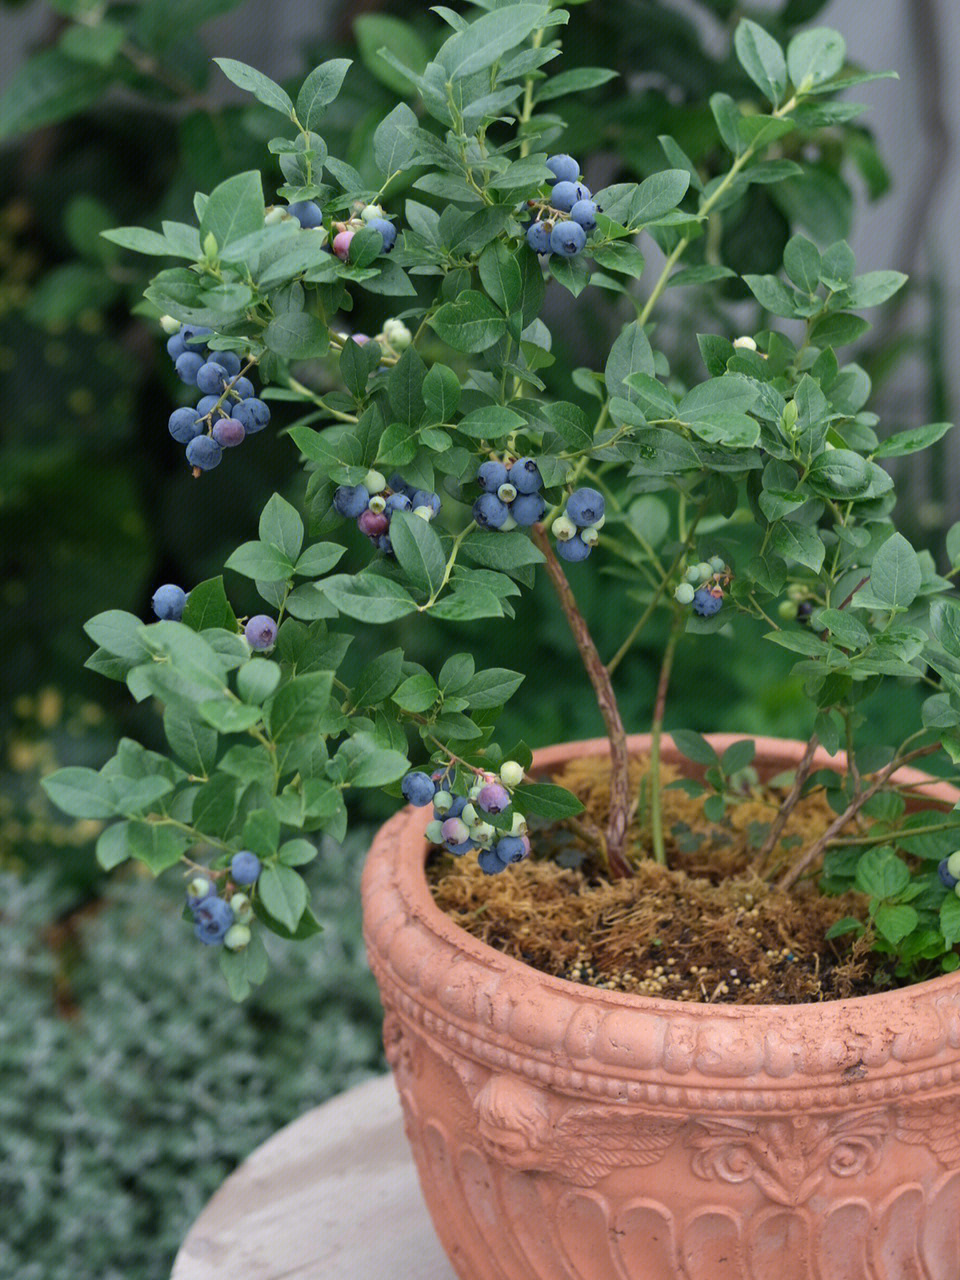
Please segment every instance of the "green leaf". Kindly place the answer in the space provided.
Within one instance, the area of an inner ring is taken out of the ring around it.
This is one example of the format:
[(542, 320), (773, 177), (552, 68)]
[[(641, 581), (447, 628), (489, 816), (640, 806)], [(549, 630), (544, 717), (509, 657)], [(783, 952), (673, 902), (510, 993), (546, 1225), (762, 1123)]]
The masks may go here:
[(153, 231), (137, 227), (121, 227), (101, 232), (102, 237), (107, 240), (129, 250), (151, 256), (169, 257), (174, 256), (189, 256), (177, 254), (166, 237)]
[(736, 53), (739, 61), (751, 79), (774, 106), (779, 106), (784, 97), (787, 81), (787, 67), (783, 50), (777, 41), (758, 24), (748, 19), (742, 19), (736, 29), (734, 41)]
[(429, 522), (410, 512), (395, 512), (390, 524), (390, 538), (399, 566), (415, 586), (432, 594), (439, 590), (446, 568), (446, 558), (439, 536)]
[(910, 277), (900, 272), (894, 271), (874, 271), (858, 276), (849, 287), (844, 305), (853, 308), (871, 308), (882, 304), (902, 288)]
[(787, 47), (787, 65), (791, 81), (796, 89), (802, 92), (832, 79), (843, 67), (846, 54), (845, 40), (840, 33), (829, 28), (816, 28), (796, 34)]
[(884, 904), (877, 909), (873, 918), (876, 928), (887, 941), (896, 946), (900, 942), (917, 927), (919, 920), (918, 912), (908, 905), (898, 905)]
[(683, 168), (663, 170), (650, 176), (639, 184), (629, 208), (629, 226), (640, 227), (656, 221), (679, 205), (690, 186), (690, 173)]
[(403, 681), (390, 697), (403, 710), (413, 713), (422, 713), (434, 706), (439, 696), (439, 689), (436, 683), (428, 673), (418, 673)]
[(230, 631), (238, 631), (237, 619), (227, 599), (222, 576), (218, 576), (198, 584), (191, 589), (183, 612), (182, 621), (185, 625), (196, 631), (218, 628)]
[(280, 551), (288, 561), (295, 562), (300, 554), (304, 533), (303, 521), (295, 508), (278, 494), (274, 493), (268, 501), (262, 512), (259, 523), (259, 536), (262, 544), (267, 544)]
[(293, 112), (293, 103), (289, 96), (278, 84), (258, 70), (242, 62), (228, 58), (214, 58), (213, 60), (233, 83), (242, 89), (251, 93), (263, 104), (280, 112), (289, 118)]
[(625, 326), (611, 348), (605, 367), (605, 380), (609, 396), (622, 398), (633, 404), (638, 402), (638, 394), (624, 381), (630, 374), (640, 372), (655, 376), (654, 358), (647, 336), (639, 322), (635, 321)]
[(922, 572), (917, 554), (903, 535), (895, 533), (882, 544), (872, 561), (869, 586), (872, 594), (890, 608), (907, 608), (918, 594), (922, 581)]
[(948, 946), (953, 947), (960, 939), (960, 900), (955, 894), (951, 893), (946, 896), (940, 908), (939, 921), (941, 930)]
[(270, 915), (289, 930), (295, 931), (307, 906), (307, 889), (302, 877), (294, 870), (284, 865), (264, 867), (257, 884), (259, 900)]
[(309, 131), (318, 131), (326, 107), (336, 99), (352, 60), (340, 58), (327, 61), (313, 70), (304, 81), (297, 99), (297, 116), (302, 126)]
[(437, 422), (451, 422), (460, 401), (461, 391), (459, 378), (453, 370), (444, 364), (437, 362), (432, 365), (423, 382), (421, 390), (426, 405)]
[(556, 820), (576, 815), (584, 811), (584, 806), (578, 798), (566, 789), (555, 784), (541, 783), (521, 785), (512, 792), (512, 806), (518, 813)]
[(280, 314), (269, 323), (263, 335), (263, 341), (269, 349), (285, 359), (294, 360), (313, 359), (326, 353), (329, 341), (327, 328), (318, 317), (310, 313), (293, 311)]
[(416, 115), (406, 103), (400, 103), (385, 117), (375, 131), (373, 140), (375, 161), (378, 171), (387, 177), (406, 166), (417, 150), (415, 138), (419, 127)]
[(756, 756), (756, 743), (752, 740), (740, 740), (732, 744), (724, 752), (720, 760), (720, 767), (725, 776), (730, 777), (739, 772), (750, 765)]
[(403, 659), (403, 649), (396, 648), (378, 656), (364, 666), (352, 692), (352, 699), (356, 706), (363, 707), (379, 704), (395, 690), (400, 682)]
[(0, 140), (14, 137), (78, 114), (102, 98), (113, 78), (110, 72), (89, 62), (79, 62), (56, 48), (44, 50), (27, 59), (12, 78), (0, 99)]
[(579, 406), (571, 402), (557, 401), (543, 404), (544, 416), (568, 447), (577, 450), (586, 450), (593, 444), (593, 432), (587, 416)]
[(513, 410), (498, 406), (492, 405), (479, 408), (466, 415), (457, 425), (458, 432), (471, 438), (491, 440), (502, 437), (516, 431), (525, 425), (525, 419)]
[(288, 682), (274, 696), (268, 708), (268, 723), (271, 736), (276, 741), (289, 740), (303, 734), (314, 732), (321, 716), (326, 712), (332, 689), (333, 673), (328, 671), (298, 676)]
[(211, 773), (215, 766), (218, 748), (218, 735), (209, 725), (200, 721), (181, 707), (169, 706), (165, 709), (163, 720), (164, 732), (172, 750), (184, 766), (193, 774), (201, 777)]
[(461, 545), (461, 554), (485, 567), (514, 575), (527, 566), (543, 562), (544, 556), (527, 536), (519, 531), (499, 532), (493, 535), (485, 531), (478, 530), (468, 535)]
[(245, 705), (227, 700), (210, 700), (199, 703), (197, 709), (200, 715), (221, 734), (245, 732), (259, 723), (261, 716), (259, 708)]
[(113, 799), (109, 780), (92, 769), (79, 767), (68, 767), (60, 770), (41, 780), (41, 787), (50, 800), (65, 813), (73, 817), (88, 819), (103, 819), (115, 816), (117, 811)]
[(102, 19), (94, 25), (78, 25), (66, 28), (60, 39), (60, 47), (69, 57), (78, 61), (91, 63), (101, 67), (108, 67), (115, 58), (126, 38), (125, 28), (117, 23)]
[(618, 240), (590, 250), (597, 265), (605, 269), (628, 275), (637, 279), (642, 277), (645, 267), (645, 257), (635, 245), (623, 240)]
[(96, 615), (84, 624), (84, 630), (94, 643), (116, 656), (131, 662), (139, 663), (150, 660), (151, 651), (145, 643), (142, 634), (142, 621), (134, 615), (120, 610), (109, 610)]
[(126, 824), (125, 842), (129, 855), (143, 863), (156, 875), (177, 864), (192, 842), (189, 835), (155, 823), (133, 820)]
[(395, 581), (373, 573), (353, 575), (335, 575), (318, 584), (323, 593), (341, 613), (358, 620), (376, 624), (391, 622), (416, 610), (416, 603), (407, 590)]
[(294, 571), (297, 575), (309, 577), (319, 577), (326, 573), (337, 564), (344, 554), (345, 548), (335, 543), (321, 542), (307, 547), (296, 561)]
[(947, 599), (937, 599), (930, 603), (930, 621), (931, 633), (947, 653), (960, 659), (960, 606), (955, 601)]
[(463, 688), (458, 690), (460, 695), (468, 699), (471, 709), (478, 710), (503, 706), (518, 688), (525, 678), (522, 674), (504, 668), (490, 668), (476, 673)]
[(96, 849), (97, 862), (106, 870), (111, 870), (128, 859), (131, 855), (127, 840), (129, 822), (122, 821), (111, 824), (103, 830), (97, 840)]
[(411, 767), (405, 754), (399, 751), (382, 748), (371, 735), (360, 733), (352, 736), (341, 746), (332, 764), (342, 781), (357, 787), (382, 787), (398, 780)]
[(796, 319), (798, 302), (795, 292), (773, 275), (758, 275), (746, 274), (742, 278), (762, 306), (774, 315)]
[(813, 243), (801, 235), (795, 235), (788, 242), (784, 251), (784, 268), (791, 281), (806, 294), (811, 295), (815, 293), (819, 284), (822, 265), (820, 252)]
[(207, 235), (213, 235), (219, 250), (244, 236), (263, 229), (264, 223), (264, 203), (261, 174), (254, 170), (241, 173), (225, 180), (212, 191), (206, 204), (200, 224), (200, 239), (202, 245)]
[(822, 541), (813, 528), (786, 521), (779, 521), (771, 527), (771, 540), (776, 551), (786, 560), (791, 560), (806, 566), (815, 573), (819, 573), (825, 554), (825, 549)]
[(411, 425), (417, 425), (422, 418), (424, 406), (422, 388), (426, 375), (426, 366), (412, 345), (402, 355), (390, 375), (388, 383), (388, 392), (391, 407), (401, 422)]
[(276, 689), (281, 677), (281, 671), (278, 664), (261, 657), (250, 659), (237, 670), (237, 686), (239, 695), (245, 703), (255, 706), (260, 706)]
[(225, 567), (252, 579), (269, 582), (283, 582), (289, 580), (294, 574), (294, 564), (279, 548), (260, 542), (246, 542), (236, 549), (226, 561)]
[(857, 865), (855, 885), (858, 890), (882, 901), (893, 898), (900, 894), (910, 884), (910, 872), (908, 867), (894, 852), (891, 847), (883, 847), (869, 850), (862, 855)]
[(872, 475), (869, 465), (861, 456), (849, 450), (835, 449), (825, 451), (814, 458), (808, 477), (808, 484), (818, 495), (830, 498), (851, 498), (863, 493), (870, 487)]
[(873, 453), (874, 458), (895, 457), (908, 455), (925, 449), (942, 438), (953, 427), (953, 423), (946, 422), (931, 424), (921, 427), (898, 432), (886, 438)]
[(479, 291), (467, 290), (460, 295), (456, 301), (444, 303), (430, 319), (429, 323), (441, 339), (454, 349), (468, 353), (476, 353), (486, 350), (505, 334), (507, 325), (505, 318), (485, 295)]
[(449, 38), (441, 47), (436, 58), (448, 81), (464, 78), (491, 66), (507, 52), (518, 44), (539, 26), (545, 25), (548, 7), (538, 4), (518, 3), (484, 15)]
[(480, 257), (478, 264), (480, 278), (486, 292), (506, 315), (513, 311), (522, 294), (522, 278), (520, 268), (516, 257), (501, 240), (487, 245)]
[(701, 734), (690, 730), (678, 729), (670, 732), (670, 736), (676, 748), (682, 755), (696, 763), (707, 766), (719, 765), (719, 758), (715, 750)]
[[(419, 35), (409, 23), (385, 14), (366, 13), (353, 20), (353, 29), (360, 51), (362, 61), (372, 74), (395, 93), (407, 96), (415, 90), (415, 78), (403, 74), (396, 66), (397, 61), (409, 67), (414, 76), (422, 73), (429, 59), (429, 52)], [(380, 55), (380, 50), (386, 48), (395, 60), (389, 62)]]
[(616, 71), (599, 67), (576, 67), (550, 78), (535, 88), (535, 99), (537, 104), (569, 94), (577, 93), (606, 83), (620, 74)]

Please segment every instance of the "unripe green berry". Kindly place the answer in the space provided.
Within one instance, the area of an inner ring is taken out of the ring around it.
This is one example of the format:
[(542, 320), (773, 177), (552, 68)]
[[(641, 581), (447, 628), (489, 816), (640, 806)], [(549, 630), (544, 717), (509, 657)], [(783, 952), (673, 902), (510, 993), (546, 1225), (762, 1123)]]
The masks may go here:
[(232, 951), (239, 951), (245, 949), (251, 940), (251, 932), (248, 926), (237, 922), (229, 928), (224, 936), (223, 943), (226, 948)]
[(598, 531), (602, 530), (605, 524), (605, 512), (592, 526), (588, 526)]
[(951, 854), (947, 860), (947, 868), (951, 875), (960, 880), (960, 849)]
[(474, 801), (478, 799), (484, 784), (481, 782), (477, 782), (468, 790), (468, 799)]
[(245, 893), (237, 892), (231, 896), (229, 904), (234, 913), (235, 918), (238, 923), (244, 924), (248, 923), (252, 920), (254, 912), (250, 899)]
[(555, 519), (552, 525), (552, 534), (560, 541), (567, 541), (573, 538), (578, 532), (578, 528), (570, 518), (563, 513)]
[(386, 478), (378, 471), (372, 468), (366, 475), (361, 483), (371, 495), (380, 494), (386, 487)]
[(699, 563), (697, 567), (700, 573), (701, 581), (704, 581), (713, 576), (713, 567), (709, 562), (705, 561)]
[(189, 898), (195, 899), (199, 899), (205, 896), (209, 889), (210, 883), (207, 878), (198, 876), (194, 878), (188, 883), (186, 892)]
[(512, 819), (512, 825), (510, 834), (515, 836), (527, 833), (527, 822), (525, 816), (519, 813), (514, 813)]
[(682, 605), (688, 605), (692, 603), (695, 595), (695, 589), (693, 585), (687, 581), (678, 585), (674, 593), (675, 600)]
[(499, 486), (497, 492), (497, 497), (503, 502), (509, 504), (517, 497), (517, 490), (512, 484), (506, 482)]
[(286, 210), (281, 206), (274, 206), (266, 212), (264, 220), (265, 225), (276, 225), (285, 219), (293, 215), (286, 215)]
[(420, 506), (413, 509), (413, 514), (428, 522), (432, 520), (434, 513), (432, 508), (427, 506)]
[(734, 340), (733, 345), (735, 349), (744, 349), (752, 351), (757, 351), (757, 343), (751, 336), (741, 336)]
[(497, 836), (497, 831), (489, 822), (480, 822), (473, 825), (470, 830), (470, 836), (480, 845), (489, 845)]
[(799, 611), (799, 605), (797, 601), (788, 599), (779, 603), (778, 608), (778, 615), (782, 620), (789, 621), (796, 619)]
[(442, 824), (441, 820), (433, 820), (426, 825), (425, 834), (427, 839), (430, 843), (439, 844), (443, 843)]
[(685, 578), (688, 583), (696, 585), (701, 582), (701, 574), (699, 565), (691, 565), (685, 572)]
[(499, 776), (504, 785), (510, 788), (518, 786), (522, 782), (524, 775), (523, 767), (516, 761), (512, 760), (507, 760), (501, 766), (499, 772)]
[(805, 600), (807, 597), (807, 590), (802, 584), (796, 583), (788, 585), (787, 592), (788, 599), (798, 602)]
[(434, 794), (433, 802), (434, 808), (441, 812), (445, 812), (449, 810), (453, 802), (453, 798), (451, 793), (442, 789)]
[(468, 826), (474, 825), (479, 819), (479, 815), (475, 807), (472, 803), (467, 803), (461, 813), (461, 817)]
[(710, 564), (714, 572), (721, 573), (726, 569), (726, 564), (722, 557), (715, 556), (710, 558)]
[(181, 322), (169, 315), (165, 315), (160, 316), (159, 323), (163, 331), (167, 334), (171, 336), (179, 331), (181, 327)]
[(360, 214), (361, 220), (366, 223), (383, 216), (383, 211), (380, 205), (376, 204), (369, 204), (364, 206)]
[(386, 501), (381, 494), (376, 494), (370, 498), (368, 505), (368, 509), (376, 514), (382, 514), (386, 506)]
[(596, 526), (588, 526), (581, 530), (581, 540), (589, 547), (595, 547), (599, 541), (599, 534)]
[(508, 515), (503, 523), (500, 527), (500, 531), (510, 531), (516, 529), (518, 526), (516, 521), (509, 513)]

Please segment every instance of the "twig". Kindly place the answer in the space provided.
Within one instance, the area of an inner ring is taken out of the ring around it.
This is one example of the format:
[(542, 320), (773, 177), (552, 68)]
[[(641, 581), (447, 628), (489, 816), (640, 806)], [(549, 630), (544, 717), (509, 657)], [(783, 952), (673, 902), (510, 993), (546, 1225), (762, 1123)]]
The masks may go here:
[(769, 856), (775, 848), (790, 816), (800, 799), (803, 787), (812, 769), (813, 759), (820, 740), (814, 733), (809, 740), (803, 756), (797, 768), (792, 789), (781, 807), (759, 852), (759, 858), (763, 859)]

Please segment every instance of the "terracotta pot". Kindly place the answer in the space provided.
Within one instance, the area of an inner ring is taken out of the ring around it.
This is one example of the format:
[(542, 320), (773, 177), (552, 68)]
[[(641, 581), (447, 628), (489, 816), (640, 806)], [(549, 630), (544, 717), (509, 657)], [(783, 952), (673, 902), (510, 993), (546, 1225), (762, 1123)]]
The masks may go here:
[[(424, 811), (407, 809), (383, 826), (370, 852), (363, 880), (366, 942), (386, 1010), (384, 1036), (425, 1198), (442, 1244), (461, 1280), (956, 1280), (960, 1275), (960, 972), (885, 994), (828, 1003), (785, 1006), (715, 1006), (603, 991), (547, 976), (476, 941), (437, 908), (424, 880)], [(796, 742), (757, 739), (757, 768), (768, 777), (797, 764), (804, 746)], [(603, 740), (539, 751), (534, 767), (547, 771), (571, 759), (607, 751)], [(902, 780), (923, 783), (933, 803), (953, 805), (957, 793), (911, 770)], [(824, 753), (816, 767), (845, 767)], [(720, 751), (735, 738), (715, 735), (711, 740)], [(683, 763), (667, 742), (664, 760)], [(648, 738), (636, 737), (630, 749), (645, 749)]]

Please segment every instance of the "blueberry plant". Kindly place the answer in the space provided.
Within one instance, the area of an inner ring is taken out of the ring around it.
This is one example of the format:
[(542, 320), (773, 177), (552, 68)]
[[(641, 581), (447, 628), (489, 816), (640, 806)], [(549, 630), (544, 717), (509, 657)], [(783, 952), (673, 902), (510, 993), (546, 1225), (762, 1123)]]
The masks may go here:
[[(921, 807), (894, 775), (903, 764), (940, 751), (960, 763), (960, 607), (948, 596), (951, 580), (895, 529), (893, 480), (880, 461), (923, 449), (946, 433), (946, 423), (879, 437), (866, 371), (836, 354), (870, 327), (857, 312), (880, 305), (906, 282), (895, 270), (858, 274), (849, 245), (790, 238), (780, 274), (742, 277), (761, 310), (754, 335), (699, 335), (703, 380), (683, 386), (651, 343), (665, 292), (677, 283), (728, 286), (736, 274), (720, 260), (723, 225), (757, 183), (770, 188), (803, 172), (782, 150), (789, 135), (811, 143), (861, 110), (836, 94), (872, 76), (849, 67), (841, 35), (824, 27), (797, 33), (785, 48), (749, 19), (736, 28), (735, 53), (757, 92), (747, 101), (717, 93), (709, 101), (727, 167), (707, 180), (673, 137), (660, 138), (664, 166), (644, 179), (589, 189), (551, 102), (609, 78), (602, 67), (553, 72), (568, 12), (546, 0), (477, 0), (471, 19), (439, 9), (451, 29), (421, 73), (383, 49), (381, 57), (418, 96), (391, 109), (370, 139), (377, 186), (327, 150), (323, 117), (350, 69), (347, 59), (325, 62), (308, 76), (296, 98), (248, 65), (220, 58), (221, 71), (283, 121), (268, 144), (284, 179), (267, 207), (260, 171), (242, 172), (195, 199), (197, 223), (107, 232), (121, 246), (186, 263), (157, 273), (147, 290), (181, 380), (202, 395), (169, 418), (203, 495), (223, 451), (269, 425), (268, 400), (304, 407), (288, 431), (308, 470), (306, 515), (276, 494), (264, 508), (257, 537), (231, 554), (225, 567), (254, 581), (267, 612), (237, 618), (220, 576), (191, 586), (159, 585), (151, 622), (111, 609), (88, 622), (92, 668), (161, 704), (169, 755), (126, 740), (102, 770), (67, 768), (46, 779), (47, 794), (68, 813), (107, 822), (97, 846), (105, 867), (138, 858), (156, 873), (180, 865), (186, 877), (185, 917), (202, 943), (219, 946), (230, 989), (239, 997), (266, 972), (260, 928), (303, 939), (316, 929), (299, 868), (316, 856), (315, 833), (344, 837), (350, 788), (382, 788), (432, 812), (426, 838), (496, 874), (530, 854), (530, 819), (570, 820), (612, 878), (630, 876), (641, 855), (666, 861), (659, 754), (675, 650), (759, 619), (770, 641), (794, 653), (810, 700), (811, 740), (778, 815), (755, 836), (786, 888), (823, 859), (823, 891), (857, 887), (869, 895), (869, 919), (843, 921), (843, 930), (868, 930), (909, 979), (956, 966), (960, 922), (956, 817)], [(454, 652), (435, 673), (388, 647), (355, 672), (347, 660), (354, 622), (366, 633), (398, 620), (506, 618), (542, 570), (572, 633), (610, 739), (610, 808), (603, 829), (565, 789), (529, 777), (530, 749), (496, 741), (497, 715), (523, 677)], [(566, 400), (549, 396), (540, 373), (555, 362), (542, 310), (548, 287), (577, 299), (589, 287), (627, 315), (601, 369), (573, 368)], [(669, 623), (651, 718), (650, 766), (641, 797), (630, 793), (627, 740), (612, 681), (621, 662), (658, 614)], [(596, 553), (625, 591), (623, 644), (603, 661), (564, 568)], [(742, 740), (719, 757), (695, 730), (674, 731), (676, 745), (705, 771), (704, 814), (718, 824), (746, 795), (755, 745)], [(862, 742), (863, 702), (893, 681), (931, 686), (916, 723), (897, 745)], [(808, 848), (782, 838), (788, 814), (811, 787), (825, 789), (837, 816)], [(376, 336), (348, 331), (356, 291), (372, 294), (386, 313)], [(847, 753), (843, 770), (814, 772), (816, 746)], [(664, 261), (647, 287), (643, 236)], [(413, 169), (417, 198), (394, 196)], [(948, 539), (952, 562), (960, 566), (960, 528)], [(642, 840), (627, 839), (632, 815), (639, 814)]]

